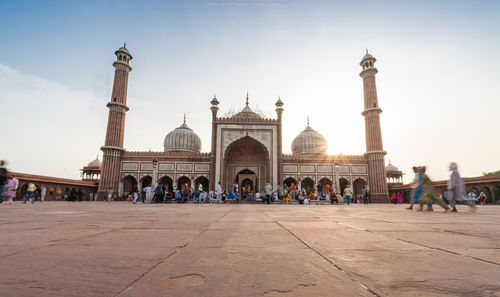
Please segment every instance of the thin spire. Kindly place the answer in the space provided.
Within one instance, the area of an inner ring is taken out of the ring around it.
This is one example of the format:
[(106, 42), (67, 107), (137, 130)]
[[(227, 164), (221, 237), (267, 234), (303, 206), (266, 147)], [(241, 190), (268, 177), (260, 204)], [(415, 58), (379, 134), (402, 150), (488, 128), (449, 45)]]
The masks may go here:
[(186, 124), (186, 113), (184, 113), (184, 118), (183, 123)]
[(215, 93), (213, 99), (217, 99), (216, 96), (216, 95)]
[(124, 46), (126, 49), (126, 41), (124, 41)]
[(307, 126), (310, 126), (309, 116), (307, 116)]
[(246, 106), (250, 105), (249, 104), (249, 99), (248, 92), (247, 90), (246, 99)]
[(368, 49), (366, 47), (366, 54), (368, 54)]

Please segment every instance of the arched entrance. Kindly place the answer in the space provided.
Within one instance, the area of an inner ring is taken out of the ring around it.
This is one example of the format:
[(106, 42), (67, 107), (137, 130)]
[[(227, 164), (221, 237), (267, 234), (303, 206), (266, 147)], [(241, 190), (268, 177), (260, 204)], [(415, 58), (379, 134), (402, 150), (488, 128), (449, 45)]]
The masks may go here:
[(152, 177), (148, 175), (146, 176), (144, 176), (141, 180), (142, 184), (141, 182), (142, 188), (144, 188), (148, 186), (153, 187), (152, 182)]
[(264, 145), (256, 140), (248, 136), (246, 136), (230, 144), (226, 149), (224, 156), (224, 174), (221, 183), (222, 189), (231, 190), (235, 181), (237, 180), (238, 176), (237, 176), (241, 171), (248, 170), (255, 174), (255, 180), (253, 184), (255, 191), (262, 191), (267, 181), (271, 183), (270, 176), (269, 153)]
[(203, 189), (203, 190), (207, 191), (209, 186), (209, 179), (204, 176), (199, 176), (195, 181), (195, 190), (198, 191), (200, 183), (202, 185)]
[(237, 173), (235, 182), (238, 184), (238, 188), (241, 189), (242, 193), (245, 195), (249, 193), (255, 193), (255, 189), (257, 184), (257, 175), (252, 171), (248, 169), (245, 169)]
[(366, 185), (366, 181), (360, 178), (357, 178), (353, 183), (353, 189), (355, 197), (358, 197), (361, 193), (362, 195), (362, 190)]
[(127, 175), (122, 179), (123, 185), (123, 192), (125, 195), (131, 192), (136, 189), (137, 189), (137, 181), (133, 176), (129, 175)]
[(330, 185), (330, 189), (332, 189), (332, 181), (328, 178), (324, 177), (326, 178), (322, 178), (319, 182), (320, 186), (321, 184), (322, 192), (325, 193), (326, 191), (326, 185), (328, 184)]
[(307, 177), (308, 178), (304, 178), (301, 182), (301, 186), (300, 190), (302, 190), (302, 188), (305, 188), (307, 194), (308, 193), (309, 193), (312, 187), (313, 189), (314, 187), (314, 182), (311, 178)]
[(172, 179), (168, 176), (164, 175), (166, 176), (161, 177), (159, 181), (159, 185), (160, 184), (164, 185), (166, 189), (170, 192), (174, 191), (173, 190), (173, 183)]
[(189, 189), (191, 189), (191, 181), (188, 177), (184, 176), (182, 176), (178, 179), (177, 184), (177, 189), (183, 191), (183, 188), (186, 183)]
[(344, 178), (340, 178), (339, 181), (340, 190), (340, 194), (343, 195), (345, 188), (349, 185), (349, 181), (348, 180)]
[[(494, 195), (494, 199), (497, 199), (495, 200), (500, 201), (500, 186), (495, 186), (493, 190)], [(493, 195), (492, 198), (491, 202), (494, 204), (497, 202), (495, 201), (493, 201)]]
[(291, 177), (289, 177), (284, 180), (283, 184), (288, 186), (289, 189), (292, 183), (296, 186), (298, 186), (298, 184), (297, 180)]

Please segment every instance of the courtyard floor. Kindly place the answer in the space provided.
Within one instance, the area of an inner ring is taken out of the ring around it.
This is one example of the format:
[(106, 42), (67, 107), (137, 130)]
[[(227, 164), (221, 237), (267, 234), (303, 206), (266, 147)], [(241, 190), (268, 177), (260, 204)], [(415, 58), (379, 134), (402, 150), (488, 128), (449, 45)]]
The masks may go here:
[(50, 202), (27, 204), (17, 202), (13, 205), (0, 204), (0, 296), (250, 296), (500, 296), (500, 206), (477, 207), (476, 213), (469, 213), (466, 207), (459, 207), (459, 213), (445, 213), (439, 208), (434, 213), (404, 210), (404, 206), (384, 205), (190, 205), (171, 204), (163, 205), (93, 202)]

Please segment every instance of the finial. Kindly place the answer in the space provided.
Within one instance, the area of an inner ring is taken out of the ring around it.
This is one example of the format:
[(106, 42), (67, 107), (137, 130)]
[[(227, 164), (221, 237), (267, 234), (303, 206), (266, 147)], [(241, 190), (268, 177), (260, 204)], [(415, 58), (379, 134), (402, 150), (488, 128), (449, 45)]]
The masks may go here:
[(215, 93), (213, 99), (217, 99), (216, 96), (216, 95)]
[(309, 117), (308, 115), (307, 118), (307, 126), (310, 126)]
[(183, 123), (186, 124), (186, 113), (184, 113), (184, 119)]
[(124, 46), (126, 49), (126, 41), (124, 41)]
[(366, 54), (368, 54), (368, 49), (366, 47)]
[(249, 101), (248, 93), (247, 91), (246, 98), (246, 103), (247, 107), (249, 104), (248, 100)]
[(280, 100), (280, 96), (278, 96), (278, 100)]

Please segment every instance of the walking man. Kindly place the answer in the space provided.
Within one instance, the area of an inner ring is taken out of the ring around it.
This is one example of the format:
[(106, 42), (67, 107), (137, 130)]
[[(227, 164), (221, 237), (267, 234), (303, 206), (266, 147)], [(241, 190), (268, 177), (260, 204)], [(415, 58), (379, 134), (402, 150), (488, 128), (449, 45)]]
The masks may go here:
[(272, 188), (269, 182), (268, 182), (265, 187), (266, 196), (267, 200), (267, 204), (270, 204), (271, 202)]

